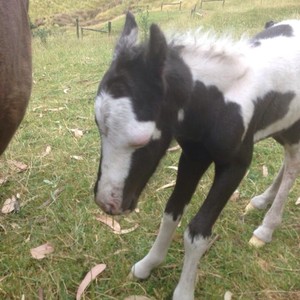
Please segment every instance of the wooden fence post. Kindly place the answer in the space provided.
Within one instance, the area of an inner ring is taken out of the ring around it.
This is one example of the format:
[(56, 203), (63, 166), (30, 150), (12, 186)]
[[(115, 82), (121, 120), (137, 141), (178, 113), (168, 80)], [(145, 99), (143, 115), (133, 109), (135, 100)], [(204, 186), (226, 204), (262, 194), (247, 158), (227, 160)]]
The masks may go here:
[(80, 19), (76, 18), (76, 29), (77, 37), (79, 40), (79, 20)]
[(108, 35), (112, 34), (111, 33), (112, 25), (110, 20), (108, 23)]

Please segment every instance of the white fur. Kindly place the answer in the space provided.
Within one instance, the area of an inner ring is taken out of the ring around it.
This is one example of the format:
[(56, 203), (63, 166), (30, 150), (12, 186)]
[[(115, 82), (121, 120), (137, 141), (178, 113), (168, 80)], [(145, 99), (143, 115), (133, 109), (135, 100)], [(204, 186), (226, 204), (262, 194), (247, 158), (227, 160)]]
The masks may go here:
[(137, 43), (138, 35), (138, 29), (139, 28), (135, 27), (134, 28), (133, 27), (128, 35), (122, 35), (116, 46), (115, 51), (113, 56), (113, 60), (115, 60), (120, 53), (121, 49), (125, 48), (129, 48), (128, 49), (133, 46)]
[(147, 255), (141, 260), (135, 264), (132, 268), (132, 274), (136, 277), (140, 279), (146, 279), (150, 274), (152, 270), (164, 261), (166, 255), (171, 242), (173, 234), (177, 227), (180, 219), (180, 217), (174, 221), (172, 215), (164, 214), (157, 237), (152, 247)]
[(277, 192), (274, 200), (270, 208), (264, 218), (262, 225), (257, 228), (254, 232), (254, 235), (262, 241), (267, 242), (271, 242), (272, 238), (273, 231), (281, 224), (283, 209), (289, 192), (300, 171), (300, 143), (289, 146), (285, 146), (285, 157), (282, 178), (280, 185), (277, 188)]
[(96, 197), (97, 202), (108, 208), (110, 204), (114, 205), (116, 212), (120, 213), (124, 184), (129, 172), (131, 164), (131, 157), (135, 150), (135, 145), (145, 145), (153, 139), (158, 139), (161, 134), (157, 128), (155, 122), (148, 121), (144, 122), (138, 121), (134, 113), (130, 98), (122, 98), (114, 99), (107, 93), (103, 92), (96, 97), (95, 106), (95, 115), (101, 132), (102, 146), (102, 161), (101, 168), (102, 174), (101, 179), (98, 183), (98, 191)]
[(268, 204), (272, 203), (277, 193), (281, 183), (284, 171), (284, 165), (283, 165), (280, 170), (277, 176), (270, 187), (262, 194), (254, 197), (254, 198), (251, 199), (251, 204), (253, 208), (261, 209), (265, 209), (268, 205)]
[(181, 51), (181, 56), (190, 68), (194, 80), (202, 81), (206, 86), (213, 85), (217, 87), (224, 95), (225, 101), (237, 103), (241, 107), (245, 130), (246, 133), (254, 111), (255, 101), (259, 98), (263, 98), (268, 92), (273, 91), (282, 93), (293, 92), (297, 95), (291, 102), (289, 111), (285, 117), (266, 128), (256, 133), (254, 139), (255, 142), (292, 125), (295, 121), (299, 119), (300, 103), (300, 21), (292, 20), (276, 24), (288, 24), (292, 26), (294, 31), (294, 37), (277, 36), (279, 37), (260, 40), (261, 45), (257, 47), (253, 47), (249, 42), (244, 39), (234, 42), (228, 37), (218, 39), (214, 36), (210, 34), (204, 34), (201, 31), (197, 34), (192, 35), (191, 33), (173, 39), (172, 43), (185, 46)]
[(155, 129), (152, 136), (152, 140), (159, 140), (161, 138), (162, 134), (161, 130), (160, 130), (157, 128), (155, 128)]
[(183, 109), (179, 109), (177, 119), (178, 117), (178, 122), (182, 122), (184, 119), (184, 110)]
[(173, 300), (194, 300), (194, 292), (196, 280), (197, 275), (198, 265), (200, 259), (207, 249), (209, 240), (200, 236), (196, 237), (195, 236), (193, 241), (187, 228), (184, 235), (184, 247), (185, 249), (184, 262), (179, 282), (174, 292), (173, 296)]

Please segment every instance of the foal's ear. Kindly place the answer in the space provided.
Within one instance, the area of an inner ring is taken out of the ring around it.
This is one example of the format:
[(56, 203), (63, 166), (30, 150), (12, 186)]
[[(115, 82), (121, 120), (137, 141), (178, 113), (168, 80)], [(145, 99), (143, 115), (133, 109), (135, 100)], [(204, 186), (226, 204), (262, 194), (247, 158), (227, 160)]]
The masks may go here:
[(116, 46), (115, 49), (114, 57), (117, 57), (119, 54), (123, 49), (127, 49), (133, 46), (137, 43), (138, 35), (138, 29), (136, 21), (134, 16), (131, 12), (127, 12), (126, 17), (125, 24), (122, 33)]
[(165, 61), (167, 57), (167, 52), (168, 48), (167, 44), (166, 39), (163, 33), (160, 29), (156, 24), (152, 24), (150, 28), (150, 35), (148, 48), (147, 57), (149, 61), (151, 68), (159, 75), (161, 75), (164, 67)]

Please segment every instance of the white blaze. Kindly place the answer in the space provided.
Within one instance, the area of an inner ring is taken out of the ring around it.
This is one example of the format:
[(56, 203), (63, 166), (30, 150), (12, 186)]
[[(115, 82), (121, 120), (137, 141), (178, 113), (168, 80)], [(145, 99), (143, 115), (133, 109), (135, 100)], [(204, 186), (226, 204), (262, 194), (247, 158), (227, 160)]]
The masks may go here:
[(130, 99), (126, 97), (113, 99), (108, 93), (103, 92), (96, 97), (95, 106), (95, 113), (99, 128), (101, 132), (102, 146), (101, 180), (98, 183), (98, 191), (96, 197), (96, 201), (105, 205), (112, 203), (120, 210), (122, 202), (124, 184), (130, 170), (132, 155), (137, 148), (142, 147), (149, 143), (153, 139), (159, 139), (161, 134), (157, 128), (155, 122), (151, 121), (138, 121), (134, 112)]

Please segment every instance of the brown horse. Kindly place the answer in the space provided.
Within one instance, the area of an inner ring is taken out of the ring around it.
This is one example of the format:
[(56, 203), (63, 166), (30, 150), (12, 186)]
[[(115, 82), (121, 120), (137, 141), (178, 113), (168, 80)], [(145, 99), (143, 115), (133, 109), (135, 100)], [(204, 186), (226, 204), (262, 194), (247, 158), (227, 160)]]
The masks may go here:
[(0, 155), (3, 153), (17, 129), (23, 118), (27, 107), (31, 92), (32, 80), (31, 42), (31, 36), (28, 18), (28, 0), (10, 0), (8, 1), (0, 1)]

